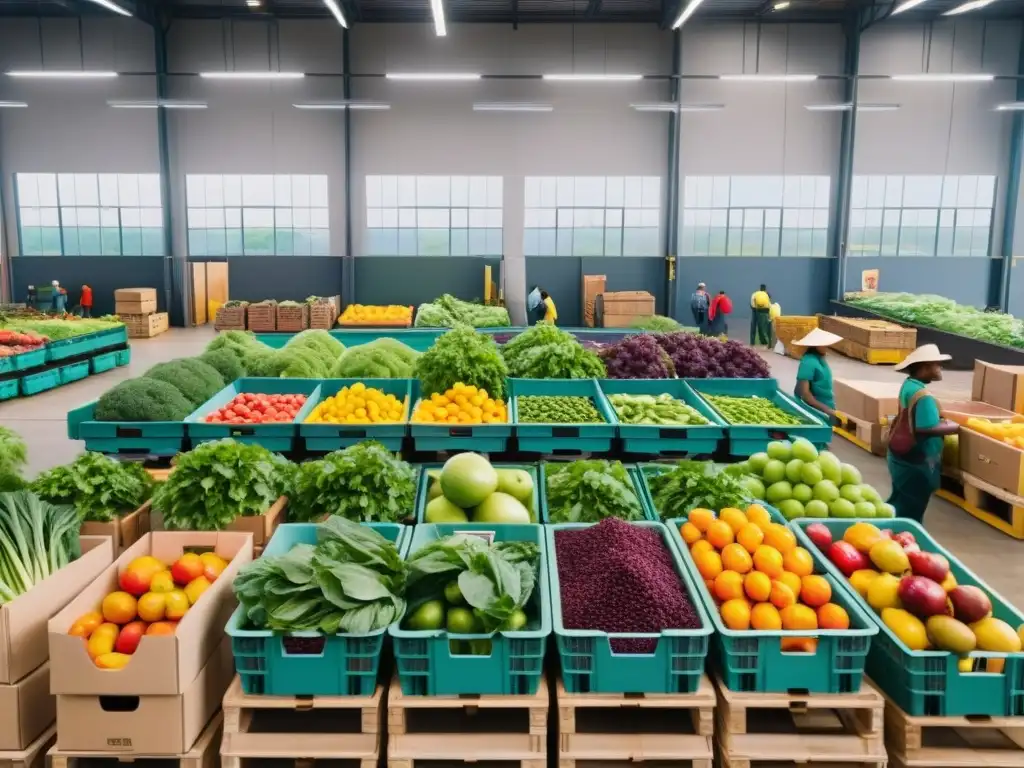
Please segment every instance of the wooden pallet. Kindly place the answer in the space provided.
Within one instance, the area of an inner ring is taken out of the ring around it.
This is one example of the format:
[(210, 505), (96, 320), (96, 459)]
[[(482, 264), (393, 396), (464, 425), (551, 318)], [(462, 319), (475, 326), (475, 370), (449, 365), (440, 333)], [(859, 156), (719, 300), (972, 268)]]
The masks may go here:
[(885, 730), (891, 765), (895, 768), (1014, 768), (1024, 767), (1024, 717), (1000, 717), (912, 716), (907, 714), (890, 699), (885, 696)]
[(959, 485), (944, 485), (936, 494), (974, 517), (1016, 539), (1024, 539), (1024, 498), (1008, 492), (990, 484), (966, 472), (961, 472)]
[(859, 419), (846, 415), (849, 423), (848, 428), (833, 427), (833, 432), (839, 435), (863, 450), (876, 456), (885, 457), (887, 449), (885, 426)]
[(0, 751), (0, 768), (45, 768), (47, 751), (55, 741), (56, 735), (56, 725), (54, 724), (24, 750), (16, 751)]
[[(219, 739), (223, 721), (222, 715), (219, 711), (203, 731), (189, 752), (176, 756), (115, 753), (94, 753), (69, 750), (62, 751), (55, 747), (49, 750), (50, 768), (104, 768), (115, 766), (119, 763), (171, 763), (176, 763), (182, 768), (217, 768)], [(159, 723), (154, 723), (154, 727), (159, 727)]]
[(446, 761), (471, 762), (504, 761), (521, 764), (523, 768), (546, 768), (549, 703), (549, 688), (544, 677), (535, 695), (431, 696), (410, 696), (403, 693), (397, 677), (392, 680), (388, 694), (387, 709), (388, 748), (387, 757), (388, 768), (411, 768), (419, 761)]
[(359, 760), (363, 768), (370, 768), (377, 763), (381, 742), (384, 687), (379, 684), (373, 696), (324, 696), (306, 697), (249, 695), (244, 693), (237, 675), (223, 698), (224, 732), (220, 750), (223, 768), (239, 768), (241, 760), (250, 758)]
[(834, 694), (743, 693), (729, 690), (717, 678), (718, 706), (716, 713), (716, 740), (725, 763), (735, 768), (749, 768), (750, 764), (771, 761), (809, 763), (821, 762), (884, 766), (886, 759), (883, 737), (884, 697), (865, 680), (858, 694)]
[(714, 687), (707, 676), (703, 676), (697, 691), (691, 694), (661, 694), (567, 693), (562, 680), (558, 681), (556, 690), (559, 730), (559, 768), (576, 768), (577, 763), (619, 761), (642, 762), (672, 761), (677, 765), (688, 760), (694, 768), (711, 768), (713, 757), (712, 740), (716, 699)]
[(894, 365), (903, 361), (914, 348), (894, 348), (868, 347), (859, 343), (844, 339), (835, 345), (834, 349), (845, 356), (873, 365)]

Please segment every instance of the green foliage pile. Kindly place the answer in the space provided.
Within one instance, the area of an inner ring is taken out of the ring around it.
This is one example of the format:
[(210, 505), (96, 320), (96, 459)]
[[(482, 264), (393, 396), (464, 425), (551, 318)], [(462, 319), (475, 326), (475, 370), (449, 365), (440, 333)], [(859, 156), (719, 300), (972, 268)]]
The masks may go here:
[(203, 404), (225, 386), (224, 378), (214, 368), (196, 358), (179, 358), (153, 366), (144, 376), (171, 384), (191, 403), (194, 409)]
[(26, 485), (22, 477), (22, 473), (27, 462), (27, 444), (15, 431), (0, 425), (0, 492), (18, 491)]
[(638, 330), (643, 330), (656, 333), (667, 333), (679, 331), (683, 331), (698, 332), (697, 328), (686, 328), (673, 318), (659, 315), (653, 315), (646, 317), (637, 319), (630, 324), (630, 328)]
[(382, 337), (371, 342), (346, 349), (330, 371), (330, 378), (412, 378), (420, 354), (401, 342), (389, 337)]
[(547, 379), (605, 378), (605, 366), (596, 353), (583, 348), (573, 335), (552, 325), (538, 324), (511, 339), (500, 349), (508, 367), (510, 376), (514, 378)]
[(645, 515), (633, 482), (623, 464), (617, 461), (595, 460), (580, 460), (566, 463), (549, 463), (545, 465), (546, 489), (550, 523), (582, 522), (597, 522), (607, 517), (615, 517), (627, 520), (642, 520)]
[(331, 335), (329, 331), (322, 329), (307, 329), (297, 334), (287, 343), (286, 347), (296, 346), (309, 348), (317, 351), (320, 356), (332, 366), (345, 351), (345, 346)]
[(39, 498), (53, 504), (74, 506), (83, 521), (109, 522), (140, 507), (149, 498), (153, 485), (152, 478), (140, 463), (122, 462), (99, 453), (87, 452), (82, 454), (69, 464), (53, 468), (42, 473), (31, 483), (30, 488)]
[(422, 397), (445, 392), (458, 382), (485, 389), (492, 398), (504, 398), (505, 379), (508, 375), (508, 368), (493, 338), (487, 335), (481, 334), (466, 326), (461, 326), (443, 334), (432, 347), (421, 355), (416, 367), (416, 374), (420, 382)]
[(139, 422), (182, 421), (195, 409), (189, 400), (173, 385), (161, 380), (145, 377), (123, 381), (102, 395), (97, 402), (94, 415), (97, 421), (135, 421)]
[(509, 327), (511, 323), (507, 310), (502, 307), (494, 307), (462, 301), (449, 294), (445, 294), (430, 303), (421, 304), (416, 311), (415, 327), (445, 327), (452, 328), (460, 324), (465, 324), (476, 328), (487, 327)]
[(57, 318), (37, 319), (24, 319), (12, 318), (2, 324), (3, 329), (46, 336), (52, 341), (56, 341), (105, 330), (113, 329), (124, 325), (119, 321), (110, 321), (99, 319), (89, 319), (67, 320)]
[(206, 348), (206, 352), (227, 348), (236, 354), (244, 367), (247, 375), (252, 376), (258, 376), (265, 375), (258, 371), (268, 368), (276, 351), (256, 339), (255, 335), (247, 331), (234, 330), (220, 333)]
[(246, 375), (246, 370), (240, 358), (232, 348), (227, 347), (204, 352), (198, 359), (215, 369), (221, 375), (226, 385)]

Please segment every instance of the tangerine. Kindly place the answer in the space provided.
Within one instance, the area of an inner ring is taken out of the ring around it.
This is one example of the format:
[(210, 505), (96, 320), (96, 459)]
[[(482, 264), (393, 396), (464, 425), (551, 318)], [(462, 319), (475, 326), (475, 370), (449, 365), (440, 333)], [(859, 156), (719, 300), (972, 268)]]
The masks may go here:
[(802, 578), (801, 583), (801, 599), (806, 605), (816, 608), (823, 606), (830, 601), (832, 594), (831, 584), (822, 576), (818, 575), (810, 575)]
[(795, 597), (799, 600), (801, 596), (802, 585), (801, 578), (792, 572), (784, 571), (779, 577), (778, 579), (792, 590)]
[(719, 519), (727, 523), (733, 529), (734, 533), (738, 533), (741, 528), (748, 523), (746, 515), (737, 508), (728, 507), (721, 510), (719, 514)]
[(818, 625), (821, 629), (844, 630), (849, 629), (850, 625), (850, 619), (846, 610), (842, 607), (834, 603), (826, 603), (818, 608), (817, 613), (817, 619)]
[(705, 539), (701, 539), (693, 544), (690, 548), (691, 555), (695, 561), (703, 553), (715, 551), (713, 546)]
[(698, 528), (702, 533), (706, 533), (710, 525), (715, 519), (714, 513), (710, 510), (703, 508), (695, 508), (688, 513), (688, 521)]
[(766, 531), (772, 523), (771, 515), (764, 507), (759, 504), (751, 504), (746, 511), (746, 516), (749, 522), (759, 527), (762, 531)]
[(723, 569), (721, 556), (717, 552), (709, 551), (702, 554), (694, 560), (701, 576), (705, 579), (715, 579), (721, 573)]
[(701, 531), (692, 522), (685, 522), (680, 528), (680, 534), (682, 538), (687, 545), (691, 545), (702, 539), (703, 535)]
[(722, 551), (722, 562), (725, 569), (742, 574), (749, 572), (753, 568), (753, 564), (750, 554), (739, 544), (733, 543), (727, 545)]
[(808, 550), (799, 546), (785, 553), (783, 562), (785, 569), (801, 577), (807, 576), (813, 574), (814, 570), (814, 565), (812, 557)]
[(770, 524), (765, 532), (765, 544), (773, 547), (783, 554), (785, 554), (796, 547), (796, 541), (794, 533), (783, 525), (775, 523)]
[(796, 603), (796, 597), (792, 590), (785, 584), (778, 580), (773, 580), (771, 589), (770, 598), (771, 603), (777, 608), (783, 611)]
[(734, 630), (746, 630), (750, 629), (751, 610), (748, 603), (745, 599), (739, 598), (726, 601), (721, 607), (721, 616), (723, 621), (728, 628)]
[(736, 534), (736, 541), (746, 549), (752, 555), (763, 542), (764, 538), (764, 533), (755, 523), (746, 523)]
[(744, 589), (747, 596), (752, 600), (759, 603), (769, 600), (772, 587), (771, 579), (766, 575), (757, 571), (752, 571), (745, 576), (744, 581)]
[(773, 547), (766, 545), (761, 545), (755, 551), (753, 555), (753, 564), (755, 569), (766, 574), (773, 579), (777, 579), (784, 572), (783, 561), (783, 557), (778, 550)]
[(708, 528), (706, 535), (707, 540), (718, 550), (721, 550), (734, 541), (734, 533), (732, 527), (726, 522), (719, 520), (715, 520)]
[(729, 570), (725, 570), (716, 577), (714, 581), (714, 588), (713, 593), (716, 598), (724, 602), (744, 596), (744, 579), (739, 573)]
[(782, 621), (779, 611), (771, 603), (763, 602), (759, 602), (752, 608), (750, 621), (752, 629), (766, 631), (778, 630), (782, 628)]
[(792, 604), (780, 610), (783, 628), (787, 630), (814, 630), (818, 628), (818, 622), (817, 617), (813, 609), (805, 605), (796, 604)]

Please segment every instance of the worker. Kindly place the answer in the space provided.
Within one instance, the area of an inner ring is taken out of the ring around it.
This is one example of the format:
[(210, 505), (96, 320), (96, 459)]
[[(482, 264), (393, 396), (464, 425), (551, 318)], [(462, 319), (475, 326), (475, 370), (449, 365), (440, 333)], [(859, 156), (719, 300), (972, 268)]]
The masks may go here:
[(706, 328), (708, 314), (711, 298), (708, 293), (704, 282), (698, 282), (696, 291), (692, 294), (690, 306), (694, 321), (696, 327), (703, 333)]
[(36, 287), (33, 285), (28, 285), (27, 288), (26, 305), (31, 309), (35, 310), (39, 309), (38, 304), (38, 293)]
[(750, 302), (750, 307), (752, 311), (750, 327), (750, 346), (769, 346), (771, 341), (771, 325), (770, 314), (772, 301), (765, 284), (761, 284), (759, 289), (752, 294)]
[(527, 306), (529, 319), (531, 324), (542, 321), (546, 312), (546, 308), (542, 301), (540, 286), (534, 286), (527, 297)]
[(887, 462), (892, 482), (892, 491), (888, 501), (895, 509), (897, 517), (909, 518), (921, 523), (932, 495), (940, 486), (944, 436), (957, 434), (959, 425), (942, 419), (938, 401), (927, 389), (928, 384), (942, 379), (941, 363), (951, 359), (950, 355), (942, 354), (935, 344), (926, 344), (914, 350), (895, 370), (907, 372), (908, 376), (900, 388), (898, 400), (900, 411), (890, 426), (890, 440), (887, 455)]
[(93, 291), (89, 285), (83, 285), (81, 291), (81, 298), (80, 302), (82, 311), (82, 317), (88, 318), (92, 317), (93, 298)]
[(824, 416), (829, 423), (846, 429), (846, 418), (836, 410), (833, 386), (833, 375), (826, 358), (827, 348), (841, 341), (842, 337), (821, 329), (814, 329), (802, 338), (793, 342), (795, 346), (805, 347), (805, 352), (801, 358), (796, 377), (796, 384), (794, 392), (799, 401)]
[(721, 290), (712, 301), (709, 307), (708, 314), (707, 335), (712, 336), (724, 336), (728, 333), (727, 316), (732, 313), (733, 306), (731, 301), (724, 290)]
[(547, 292), (543, 290), (540, 293), (542, 301), (542, 305), (545, 309), (545, 313), (543, 318), (543, 322), (549, 325), (555, 325), (558, 317), (557, 309), (553, 300)]
[(51, 281), (51, 307), (55, 314), (62, 315), (66, 312), (67, 302), (67, 291), (60, 286), (59, 281), (55, 279)]

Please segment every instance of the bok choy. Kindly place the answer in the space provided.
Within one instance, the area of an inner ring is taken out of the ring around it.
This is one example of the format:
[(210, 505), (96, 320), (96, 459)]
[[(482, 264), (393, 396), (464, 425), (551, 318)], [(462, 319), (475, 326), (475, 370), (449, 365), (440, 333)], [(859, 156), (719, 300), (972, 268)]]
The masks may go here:
[(43, 501), (28, 490), (8, 493), (0, 493), (0, 605), (13, 600), (80, 556), (79, 529), (79, 516), (74, 507), (53, 505)]

